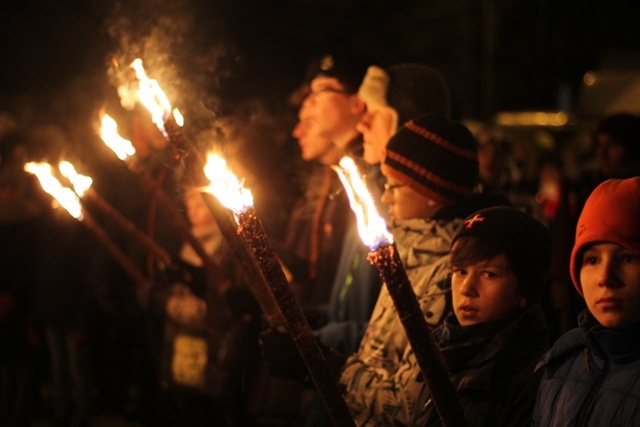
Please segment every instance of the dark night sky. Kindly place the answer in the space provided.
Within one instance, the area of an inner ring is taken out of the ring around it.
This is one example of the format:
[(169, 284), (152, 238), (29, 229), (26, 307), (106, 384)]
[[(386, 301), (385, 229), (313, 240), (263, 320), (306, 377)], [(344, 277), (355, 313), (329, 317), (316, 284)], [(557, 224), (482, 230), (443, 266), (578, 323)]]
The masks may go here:
[(460, 115), (485, 118), (502, 109), (556, 108), (558, 86), (565, 83), (576, 97), (583, 72), (601, 65), (606, 58), (636, 56), (640, 45), (640, 2), (629, 0), (586, 1), (478, 0), (354, 0), (350, 1), (292, 0), (192, 0), (188, 2), (161, 0), (116, 3), (105, 0), (25, 0), (6, 0), (0, 26), (1, 73), (0, 108), (13, 111), (25, 121), (55, 120), (79, 107), (102, 103), (114, 90), (106, 74), (110, 56), (126, 61), (142, 55), (149, 72), (163, 82), (169, 82), (168, 95), (181, 104), (223, 113), (238, 100), (254, 97), (281, 104), (300, 82), (308, 59), (337, 43), (348, 45), (375, 58), (382, 66), (405, 61), (421, 61), (440, 69), (451, 84)]

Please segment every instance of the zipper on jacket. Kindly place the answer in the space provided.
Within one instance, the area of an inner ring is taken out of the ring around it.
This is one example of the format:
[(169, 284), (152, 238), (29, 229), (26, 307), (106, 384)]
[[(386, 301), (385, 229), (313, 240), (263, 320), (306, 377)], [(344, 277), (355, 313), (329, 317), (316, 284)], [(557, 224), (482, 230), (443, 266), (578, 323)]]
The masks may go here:
[(610, 368), (610, 360), (611, 359), (607, 358), (605, 368), (600, 378), (591, 390), (587, 396), (583, 404), (580, 409), (579, 414), (576, 425), (579, 426), (584, 426), (587, 419), (587, 411), (593, 402), (595, 396), (599, 391), (605, 379)]

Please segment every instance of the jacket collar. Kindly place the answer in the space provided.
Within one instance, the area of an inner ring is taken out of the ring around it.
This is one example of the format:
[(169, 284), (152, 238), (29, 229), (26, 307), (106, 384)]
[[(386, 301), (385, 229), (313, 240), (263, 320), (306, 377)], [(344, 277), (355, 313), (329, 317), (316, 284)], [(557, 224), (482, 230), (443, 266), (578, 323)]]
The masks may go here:
[(626, 328), (620, 329), (612, 329), (603, 327), (591, 314), (588, 310), (584, 310), (579, 317), (579, 323), (581, 331), (585, 334), (590, 346), (593, 351), (602, 351), (605, 357), (611, 358), (616, 363), (623, 363), (640, 357), (640, 322)]

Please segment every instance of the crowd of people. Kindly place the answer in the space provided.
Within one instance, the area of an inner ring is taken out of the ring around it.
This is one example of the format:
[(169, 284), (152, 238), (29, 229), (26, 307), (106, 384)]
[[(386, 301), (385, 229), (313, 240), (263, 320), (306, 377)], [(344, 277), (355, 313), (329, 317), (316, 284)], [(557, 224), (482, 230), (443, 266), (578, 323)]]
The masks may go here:
[[(600, 118), (590, 131), (593, 153), (569, 174), (563, 147), (535, 148), (535, 157), (522, 153), (524, 143), (496, 124), (478, 124), (456, 117), (446, 77), (426, 64), (401, 63), (383, 67), (352, 52), (331, 52), (312, 61), (293, 102), (294, 122), (283, 139), (292, 161), (273, 160), (284, 146), (256, 146), (256, 138), (265, 139), (269, 127), (256, 125), (255, 114), (221, 121), (220, 134), (230, 164), (254, 195), (255, 207), (286, 277), (356, 426), (440, 426), (451, 403), (469, 426), (638, 425), (640, 296), (640, 117), (626, 112)], [(307, 427), (339, 424), (314, 380), (296, 339), (283, 327), (266, 322), (243, 265), (222, 232), (203, 193), (205, 182), (197, 153), (176, 152), (166, 143), (154, 148), (141, 133), (133, 143), (146, 144), (136, 167), (146, 171), (160, 190), (148, 194), (135, 179), (117, 186), (126, 189), (118, 207), (171, 255), (168, 262), (138, 248), (127, 234), (110, 228), (115, 240), (147, 279), (141, 290), (80, 222), (51, 205), (51, 199), (23, 166), (39, 152), (27, 132), (3, 130), (0, 154), (0, 426), (29, 427), (36, 416), (48, 411), (56, 426), (88, 426), (99, 411), (113, 411), (143, 426)], [(363, 244), (349, 198), (335, 170), (345, 155), (353, 159), (390, 232), (431, 337), (443, 361), (457, 401), (445, 401), (424, 372), (389, 291), (368, 256), (372, 249)], [(163, 209), (159, 193), (169, 194), (183, 217), (179, 222)], [(51, 395), (47, 403), (41, 389), (50, 383)], [(123, 180), (126, 174), (105, 174), (106, 179)], [(90, 204), (87, 208), (100, 219), (100, 212)], [(180, 154), (182, 163), (167, 162)]]

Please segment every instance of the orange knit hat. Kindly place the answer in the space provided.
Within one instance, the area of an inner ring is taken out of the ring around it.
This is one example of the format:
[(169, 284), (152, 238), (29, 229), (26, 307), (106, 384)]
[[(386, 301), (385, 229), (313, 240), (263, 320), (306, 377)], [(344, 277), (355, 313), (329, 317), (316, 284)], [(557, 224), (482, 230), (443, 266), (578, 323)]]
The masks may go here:
[(572, 280), (579, 294), (583, 295), (582, 287), (580, 283), (581, 253), (585, 246), (590, 243), (601, 242), (609, 242), (618, 244), (636, 253), (640, 253), (640, 176), (626, 179), (610, 179), (600, 184), (589, 196), (584, 206), (577, 225), (575, 243), (571, 254), (570, 269)]

